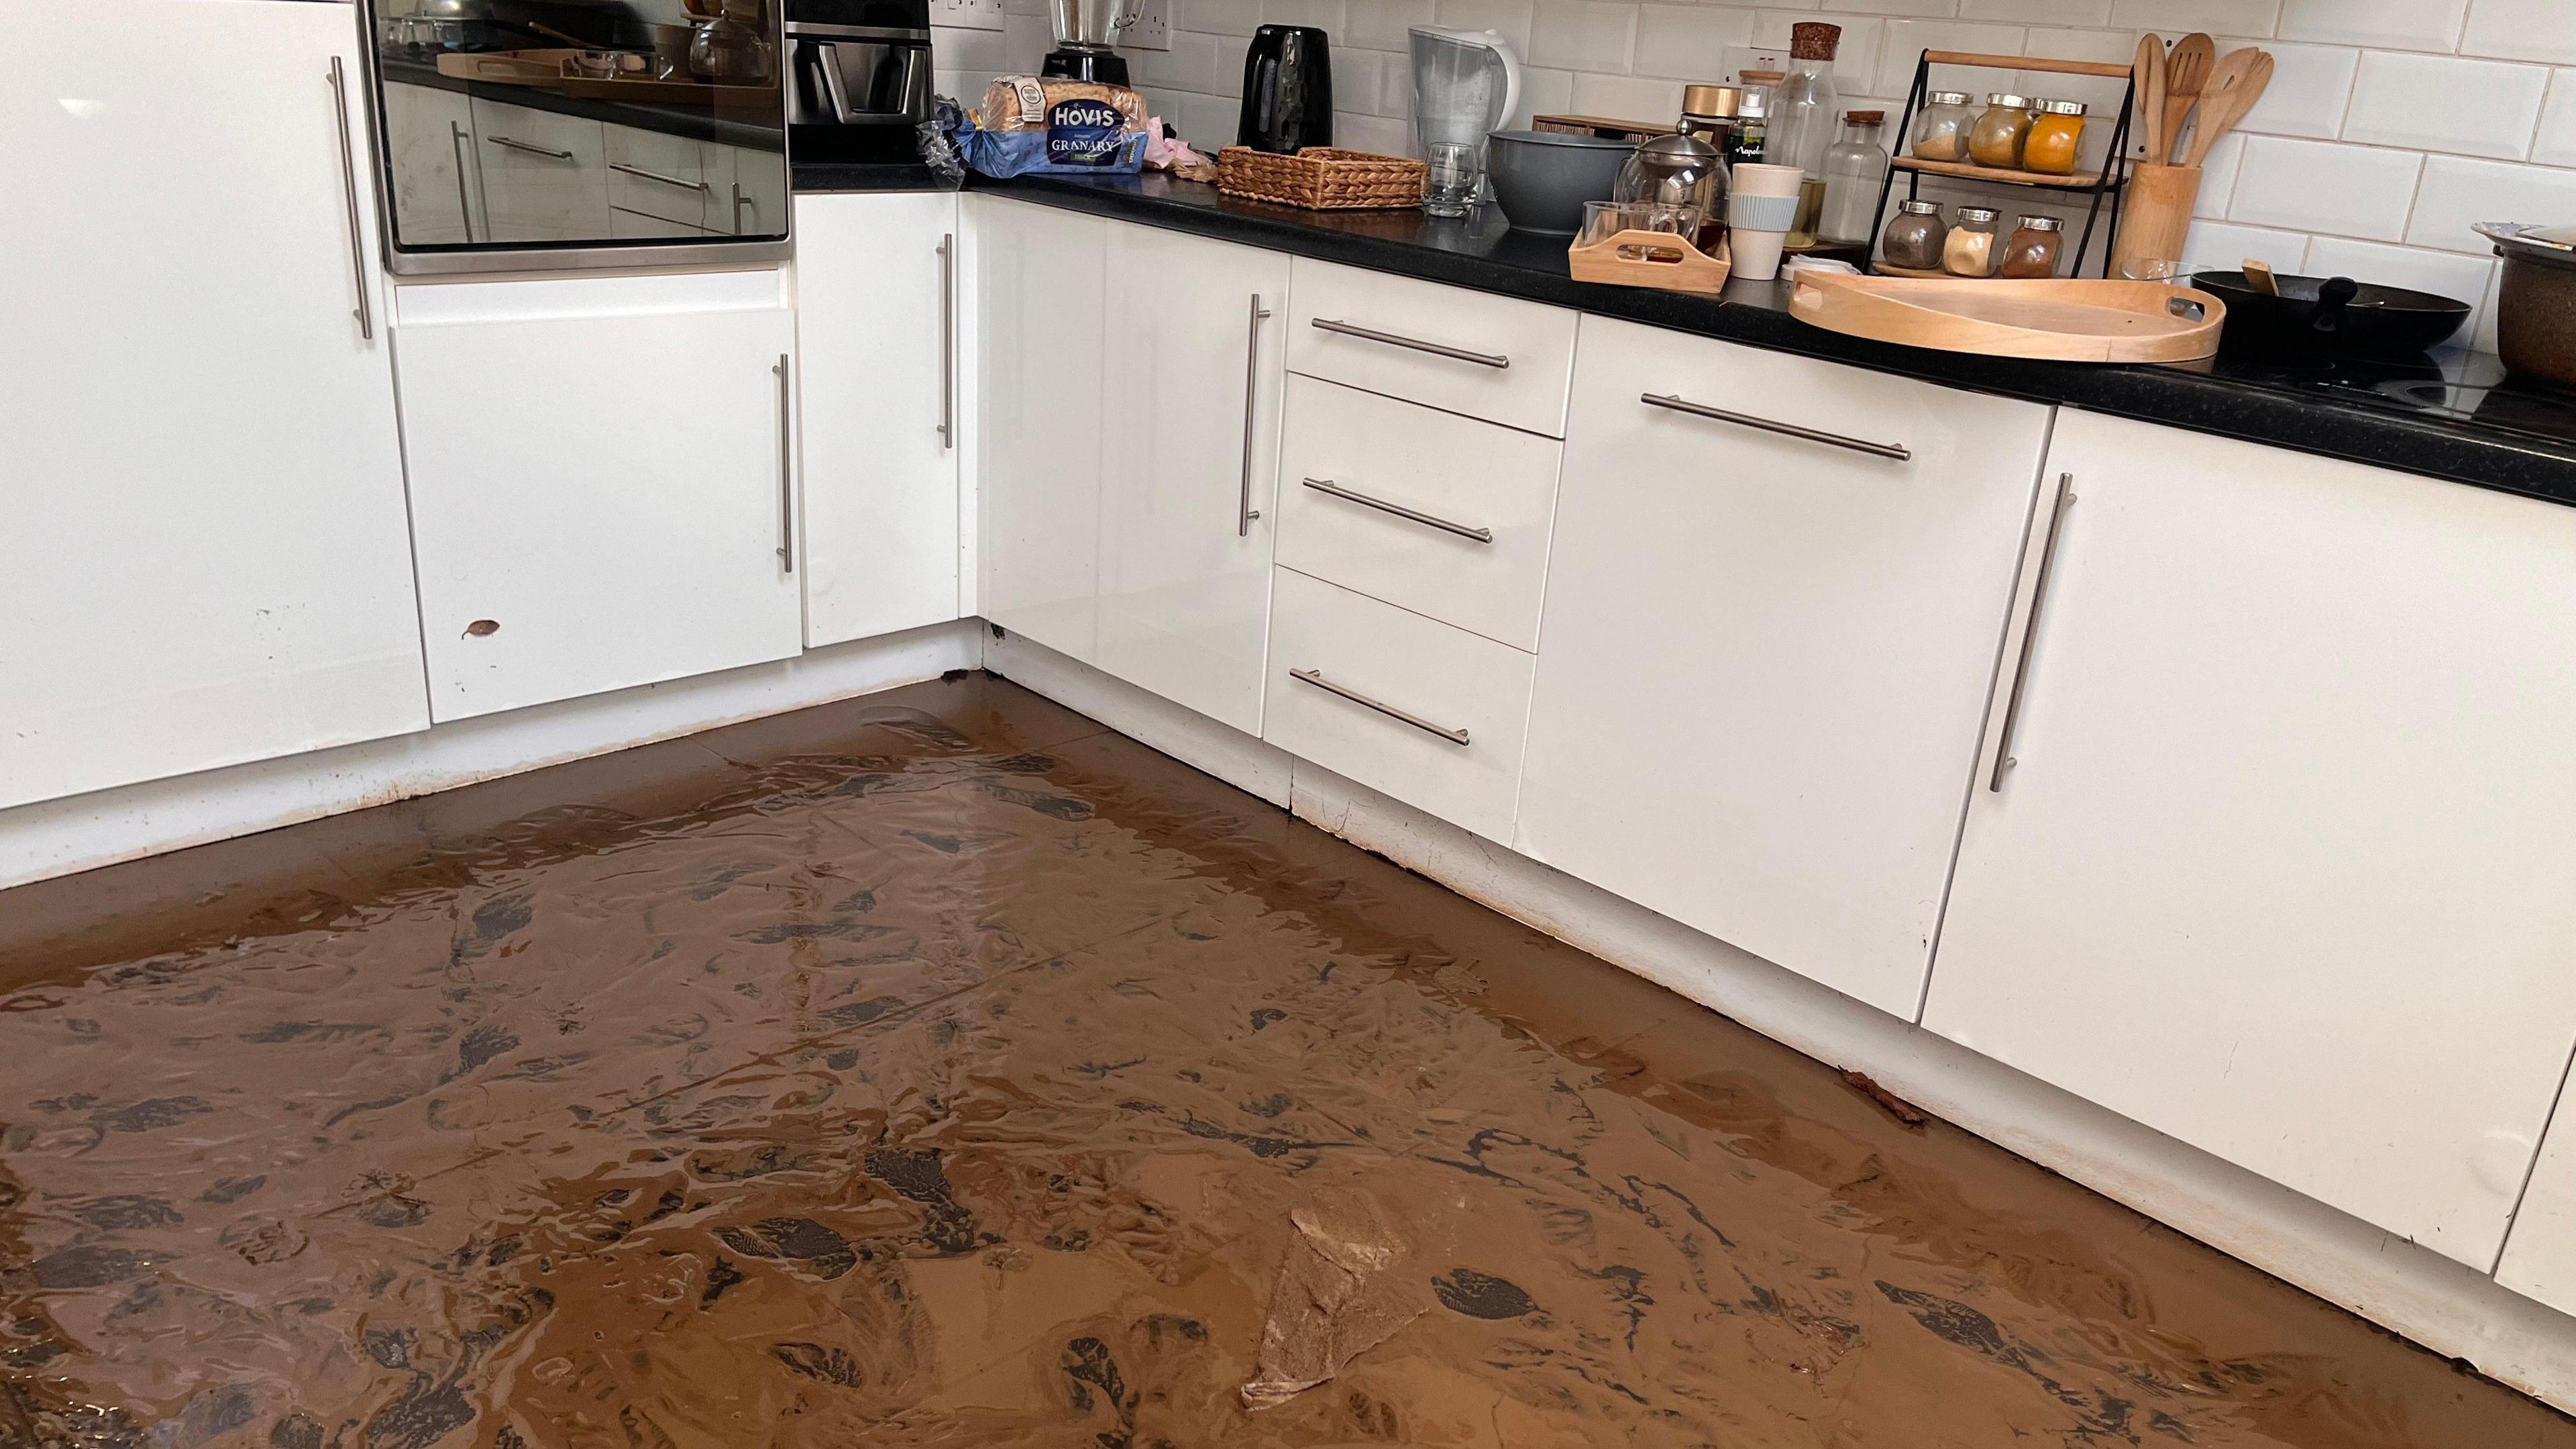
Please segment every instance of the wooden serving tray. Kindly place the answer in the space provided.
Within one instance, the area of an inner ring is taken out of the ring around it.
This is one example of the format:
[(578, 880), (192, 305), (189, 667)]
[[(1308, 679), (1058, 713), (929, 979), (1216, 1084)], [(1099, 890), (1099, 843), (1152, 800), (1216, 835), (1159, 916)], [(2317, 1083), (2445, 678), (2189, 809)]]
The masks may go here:
[(2187, 361), (2214, 355), (2226, 314), (2225, 304), (2209, 293), (2170, 283), (2094, 279), (1922, 279), (1801, 272), (1792, 297), (1792, 313), (1813, 326), (1887, 342), (1962, 353), (2074, 361), (2129, 363)]
[(1711, 294), (1721, 293), (1731, 271), (1731, 259), (1723, 246), (1715, 258), (1699, 251), (1690, 240), (1673, 232), (1626, 229), (1591, 245), (1569, 248), (1569, 269), (1574, 280)]

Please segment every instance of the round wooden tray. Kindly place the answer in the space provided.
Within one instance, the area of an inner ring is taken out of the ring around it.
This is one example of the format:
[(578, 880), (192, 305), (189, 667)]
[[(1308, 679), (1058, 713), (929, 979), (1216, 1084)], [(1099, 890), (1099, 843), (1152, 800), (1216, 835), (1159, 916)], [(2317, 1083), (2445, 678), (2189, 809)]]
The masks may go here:
[(1893, 343), (1965, 353), (2089, 362), (2173, 362), (2213, 356), (2226, 315), (2225, 304), (2211, 294), (2172, 283), (2117, 280), (1920, 278), (1801, 272), (1796, 279), (1791, 312), (1802, 320), (1826, 329)]

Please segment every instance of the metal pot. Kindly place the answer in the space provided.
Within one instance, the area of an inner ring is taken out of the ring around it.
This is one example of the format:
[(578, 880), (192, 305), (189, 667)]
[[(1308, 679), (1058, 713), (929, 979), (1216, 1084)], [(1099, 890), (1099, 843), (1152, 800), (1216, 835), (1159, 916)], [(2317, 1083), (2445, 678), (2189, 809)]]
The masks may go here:
[(2495, 252), (2503, 259), (2497, 318), (2497, 348), (2508, 371), (2561, 387), (2576, 388), (2576, 254), (2533, 243), (2496, 238)]
[(2323, 278), (2279, 275), (2274, 293), (2255, 290), (2241, 271), (2206, 271), (2193, 274), (2192, 286), (2217, 296), (2229, 307), (2222, 345), (2229, 350), (2295, 357), (2346, 357), (2401, 361), (2414, 358), (2451, 337), (2474, 310), (2468, 303), (2434, 294), (2355, 282), (2345, 277)]

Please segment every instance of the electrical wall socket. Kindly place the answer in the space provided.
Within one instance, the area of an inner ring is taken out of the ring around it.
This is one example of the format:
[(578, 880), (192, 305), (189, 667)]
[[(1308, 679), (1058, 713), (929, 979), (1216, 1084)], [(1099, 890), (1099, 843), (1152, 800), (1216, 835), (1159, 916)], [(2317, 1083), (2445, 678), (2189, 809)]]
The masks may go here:
[(1171, 28), (1169, 14), (1169, 0), (1140, 0), (1136, 18), (1120, 33), (1119, 42), (1122, 48), (1169, 51), (1171, 47)]
[(932, 0), (931, 19), (934, 25), (973, 30), (998, 31), (1005, 29), (1005, 14), (1003, 0)]

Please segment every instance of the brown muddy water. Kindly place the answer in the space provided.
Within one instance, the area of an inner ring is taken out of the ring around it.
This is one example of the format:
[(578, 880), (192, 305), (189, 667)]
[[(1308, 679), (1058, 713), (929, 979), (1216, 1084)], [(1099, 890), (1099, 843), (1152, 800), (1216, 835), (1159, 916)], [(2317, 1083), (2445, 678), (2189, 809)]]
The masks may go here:
[(1002, 682), (972, 675), (0, 895), (0, 1444), (317, 1449), (927, 1445), (2311, 1446), (2576, 1446), (2576, 1425), (1939, 1122), (1912, 1128), (1825, 1069)]

